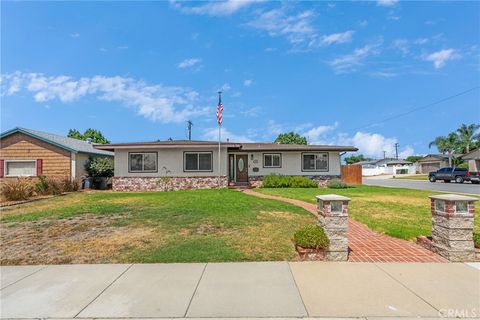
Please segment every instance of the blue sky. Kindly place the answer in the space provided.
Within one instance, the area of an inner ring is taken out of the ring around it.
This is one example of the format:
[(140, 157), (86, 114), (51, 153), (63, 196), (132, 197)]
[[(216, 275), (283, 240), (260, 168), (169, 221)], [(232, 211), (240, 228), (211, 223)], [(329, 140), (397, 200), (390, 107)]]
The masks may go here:
[(113, 142), (141, 141), (186, 138), (186, 120), (193, 120), (193, 139), (216, 139), (217, 131), (215, 116), (218, 89), (223, 90), (224, 116), (223, 136), (238, 141), (273, 141), (278, 133), (293, 130), (307, 136), (310, 143), (356, 145), (364, 155), (376, 157), (393, 155), (395, 141), (399, 143), (401, 156), (437, 152), (428, 148), (428, 143), (436, 137), (454, 130), (462, 123), (480, 122), (479, 89), (399, 118), (395, 116), (480, 85), (480, 12), (479, 2), (400, 2), (383, 0), (378, 2), (265, 2), (261, 1), (193, 2), (1, 2), (1, 131), (18, 126), (66, 135), (70, 127), (82, 130), (91, 127), (99, 129)]

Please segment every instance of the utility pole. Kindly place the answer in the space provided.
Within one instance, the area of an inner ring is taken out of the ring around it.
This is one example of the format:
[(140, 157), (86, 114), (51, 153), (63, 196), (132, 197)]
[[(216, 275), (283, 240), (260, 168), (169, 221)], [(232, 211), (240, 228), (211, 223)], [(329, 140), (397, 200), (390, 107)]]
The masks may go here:
[(395, 146), (394, 144), (395, 148), (396, 160), (398, 160), (398, 151), (399, 143), (395, 143)]
[(188, 140), (191, 140), (192, 130), (192, 128), (193, 124), (191, 120), (189, 120), (187, 121), (188, 129)]
[(384, 149), (383, 154), (383, 158), (385, 161), (386, 157), (386, 152)]

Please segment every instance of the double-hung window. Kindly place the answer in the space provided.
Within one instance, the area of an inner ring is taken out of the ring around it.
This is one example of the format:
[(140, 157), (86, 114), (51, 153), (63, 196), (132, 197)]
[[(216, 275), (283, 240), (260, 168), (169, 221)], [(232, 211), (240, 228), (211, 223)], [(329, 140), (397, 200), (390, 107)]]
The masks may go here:
[(302, 156), (302, 171), (328, 171), (328, 153), (303, 153)]
[(264, 168), (280, 168), (281, 166), (281, 154), (264, 154), (263, 157), (263, 164)]
[(139, 152), (137, 153), (129, 153), (129, 172), (147, 173), (152, 172), (157, 172), (157, 152)]
[(184, 152), (184, 171), (213, 171), (213, 156), (212, 152)]
[(5, 160), (5, 168), (4, 177), (21, 177), (36, 176), (36, 160)]

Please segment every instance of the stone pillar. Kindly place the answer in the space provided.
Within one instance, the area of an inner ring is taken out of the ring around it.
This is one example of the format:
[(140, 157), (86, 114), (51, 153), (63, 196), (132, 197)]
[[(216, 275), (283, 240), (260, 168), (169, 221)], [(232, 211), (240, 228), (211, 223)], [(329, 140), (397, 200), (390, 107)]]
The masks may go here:
[(454, 262), (475, 261), (475, 252), (473, 240), (474, 216), (476, 198), (459, 195), (449, 194), (442, 195), (430, 196), (431, 201), (432, 221), (432, 250), (449, 260)]
[(348, 203), (352, 199), (338, 195), (321, 195), (316, 197), (318, 205), (318, 217), (320, 225), (324, 228), (325, 232), (329, 239), (330, 243), (329, 248), (326, 250), (325, 257), (327, 261), (347, 261), (348, 257)]

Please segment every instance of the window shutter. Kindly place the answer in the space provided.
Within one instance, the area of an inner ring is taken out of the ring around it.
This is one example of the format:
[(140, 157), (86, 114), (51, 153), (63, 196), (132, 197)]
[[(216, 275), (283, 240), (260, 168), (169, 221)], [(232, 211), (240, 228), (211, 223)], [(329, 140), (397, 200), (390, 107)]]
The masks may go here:
[(43, 160), (41, 159), (37, 159), (36, 164), (36, 172), (38, 177), (41, 176), (42, 176), (43, 172)]
[(4, 176), (4, 160), (0, 160), (0, 178), (3, 178)]

